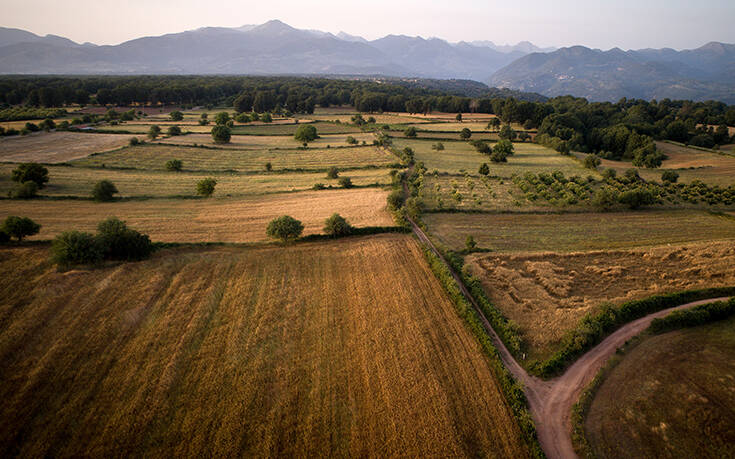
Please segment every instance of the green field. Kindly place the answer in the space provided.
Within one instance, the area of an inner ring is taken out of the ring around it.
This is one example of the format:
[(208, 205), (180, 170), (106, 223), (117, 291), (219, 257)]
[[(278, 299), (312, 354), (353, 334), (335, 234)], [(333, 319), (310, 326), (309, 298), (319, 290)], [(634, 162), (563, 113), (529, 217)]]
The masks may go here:
[[(39, 191), (40, 196), (67, 196), (90, 197), (94, 184), (101, 180), (110, 180), (115, 184), (119, 192), (119, 197), (159, 197), (196, 196), (196, 182), (207, 177), (214, 177), (217, 181), (216, 194), (237, 197), (282, 192), (301, 191), (311, 189), (314, 184), (321, 183), (326, 186), (339, 187), (337, 179), (327, 179), (324, 172), (264, 173), (252, 174), (230, 173), (182, 172), (128, 170), (55, 166), (48, 166), (50, 181), (45, 188)], [(341, 176), (349, 177), (355, 186), (386, 185), (391, 184), (391, 178), (385, 168), (376, 169), (359, 169), (342, 172)], [(10, 180), (12, 165), (0, 164), (0, 195), (4, 196), (18, 184)]]
[(434, 170), (456, 174), (466, 172), (477, 176), (479, 166), (483, 163), (488, 163), (490, 167), (490, 175), (508, 178), (515, 174), (561, 171), (565, 176), (580, 175), (578, 176), (596, 175), (593, 171), (584, 168), (581, 164), (570, 157), (565, 157), (554, 151), (538, 144), (526, 143), (514, 143), (515, 154), (509, 157), (507, 163), (492, 163), (488, 156), (477, 152), (475, 148), (470, 143), (462, 141), (443, 141), (445, 150), (437, 151), (432, 149), (432, 145), (437, 142), (425, 140), (394, 139), (394, 148), (401, 149), (408, 147), (414, 148), (416, 161), (421, 161), (430, 172)]
[(441, 213), (427, 214), (422, 217), (432, 234), (443, 244), (454, 250), (463, 250), (466, 237), (472, 235), (480, 247), (499, 252), (534, 251), (559, 251), (563, 252), (625, 248), (718, 239), (735, 239), (735, 218), (711, 214), (705, 211), (687, 210), (657, 211), (651, 210), (638, 212), (544, 214), (479, 214)]
[(585, 432), (594, 452), (599, 458), (634, 457), (709, 457), (714, 458), (735, 457), (735, 339), (735, 317), (724, 321), (647, 338), (628, 352), (606, 377), (595, 395), (585, 422)]
[(266, 163), (270, 162), (274, 170), (325, 170), (332, 165), (341, 168), (358, 168), (370, 166), (383, 167), (395, 163), (399, 160), (393, 155), (371, 146), (348, 148), (292, 150), (244, 150), (201, 148), (165, 145), (146, 144), (141, 146), (131, 147), (92, 156), (71, 162), (76, 166), (89, 167), (101, 167), (128, 168), (148, 170), (164, 170), (166, 161), (174, 158), (184, 161), (184, 169), (188, 171), (263, 171)]

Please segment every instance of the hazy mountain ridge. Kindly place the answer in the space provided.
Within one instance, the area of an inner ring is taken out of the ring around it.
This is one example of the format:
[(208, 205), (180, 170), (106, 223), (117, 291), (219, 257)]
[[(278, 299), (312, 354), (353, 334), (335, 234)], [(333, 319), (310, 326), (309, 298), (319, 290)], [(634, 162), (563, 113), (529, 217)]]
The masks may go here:
[(713, 99), (735, 104), (735, 45), (712, 42), (694, 50), (648, 49), (624, 51), (617, 48), (605, 51), (576, 46), (565, 48), (549, 53), (534, 53), (524, 56), (497, 72), (488, 80), (490, 85), (540, 93), (549, 97), (570, 94), (598, 101), (616, 101), (623, 97), (649, 99), (660, 99), (664, 98), (702, 100)]

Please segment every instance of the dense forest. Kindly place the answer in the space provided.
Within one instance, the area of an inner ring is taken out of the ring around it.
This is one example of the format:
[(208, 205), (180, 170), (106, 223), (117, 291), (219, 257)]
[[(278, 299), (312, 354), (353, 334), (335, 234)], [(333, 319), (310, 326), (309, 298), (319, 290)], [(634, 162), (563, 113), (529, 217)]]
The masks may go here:
[[(194, 106), (233, 106), (237, 111), (311, 113), (318, 107), (350, 105), (360, 112), (398, 112), (421, 113), (438, 112), (496, 114), (505, 123), (517, 123), (527, 130), (538, 130), (537, 141), (565, 153), (571, 150), (596, 153), (603, 158), (633, 160), (637, 165), (657, 168), (664, 156), (656, 151), (654, 140), (665, 139), (708, 148), (732, 142), (727, 126), (735, 126), (735, 107), (713, 101), (702, 102), (662, 100), (652, 101), (622, 99), (616, 103), (591, 103), (584, 99), (567, 96), (545, 100), (535, 95), (512, 94), (515, 97), (499, 97), (508, 93), (493, 88), (478, 97), (468, 97), (436, 89), (438, 82), (415, 82), (356, 79), (279, 77), (130, 76), (49, 77), (10, 76), (0, 78), (0, 119), (22, 119), (29, 106), (44, 109), (57, 108), (73, 104), (94, 104), (116, 106), (159, 105)], [(454, 88), (463, 82), (451, 82)]]

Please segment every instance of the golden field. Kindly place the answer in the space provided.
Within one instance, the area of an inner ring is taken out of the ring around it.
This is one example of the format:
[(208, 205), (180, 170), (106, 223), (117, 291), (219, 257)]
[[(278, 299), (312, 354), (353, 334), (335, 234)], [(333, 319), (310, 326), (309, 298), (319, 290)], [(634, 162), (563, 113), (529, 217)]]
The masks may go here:
[(368, 457), (524, 457), (528, 455), (515, 422), (476, 339), (469, 332), (425, 262), (418, 244), (409, 236), (387, 235), (280, 247), (163, 250), (147, 261), (62, 272), (49, 266), (47, 245), (0, 249), (0, 322), (4, 326), (0, 339), (0, 449), (4, 456), (109, 456)]
[(321, 233), (325, 219), (336, 212), (348, 219), (351, 224), (358, 227), (373, 226), (393, 226), (393, 219), (385, 209), (388, 191), (372, 188), (296, 192), (239, 198), (215, 197), (207, 199), (166, 199), (136, 200), (102, 203), (85, 200), (0, 200), (0, 221), (10, 214), (29, 217), (43, 226), (35, 239), (50, 239), (66, 230), (94, 231), (98, 222), (109, 216), (116, 216), (150, 236), (153, 241), (168, 242), (257, 242), (267, 240), (265, 229), (271, 219), (284, 215), (289, 215), (303, 222), (305, 235)]
[(71, 132), (40, 132), (24, 136), (0, 137), (0, 162), (27, 162), (52, 163), (61, 163), (85, 157), (93, 153), (108, 151), (127, 145), (130, 137), (129, 135), (79, 133)]

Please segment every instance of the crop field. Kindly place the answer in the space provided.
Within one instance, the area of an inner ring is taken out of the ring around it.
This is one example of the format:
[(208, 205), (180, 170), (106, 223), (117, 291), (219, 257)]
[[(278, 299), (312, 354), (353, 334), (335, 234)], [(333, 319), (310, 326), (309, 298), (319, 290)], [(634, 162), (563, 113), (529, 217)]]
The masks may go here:
[[(244, 149), (259, 149), (288, 148), (295, 149), (302, 146), (302, 142), (297, 141), (291, 136), (248, 136), (242, 135), (232, 136), (230, 143), (224, 144), (215, 144), (210, 134), (190, 134), (180, 136), (168, 137), (157, 142), (158, 143), (185, 145), (195, 145), (214, 146), (223, 148)], [(360, 143), (365, 142), (371, 145), (375, 137), (372, 133), (357, 133), (353, 134), (337, 134), (323, 135), (308, 144), (310, 148), (325, 148), (329, 145), (331, 147), (343, 147), (349, 145), (346, 141), (347, 137), (351, 136)]]
[(617, 304), (658, 294), (694, 289), (735, 285), (735, 246), (731, 240), (713, 242), (663, 246), (647, 249), (615, 250), (565, 253), (531, 253), (502, 255), (486, 254), (473, 254), (467, 260), (471, 271), (481, 280), (488, 295), (504, 314), (518, 324), (528, 346), (528, 361), (548, 358), (556, 349), (565, 333), (576, 326), (586, 314), (595, 314), (604, 303)]
[(709, 457), (714, 458), (735, 457), (735, 364), (735, 318), (724, 321), (650, 337), (631, 349), (603, 381), (595, 396), (585, 423), (585, 431), (592, 448), (598, 457)]
[[(237, 125), (231, 129), (233, 135), (284, 135), (293, 136), (298, 128), (300, 124), (283, 124), (279, 125), (267, 124), (259, 125)], [(317, 123), (309, 123), (315, 126), (319, 135), (324, 134), (343, 134), (358, 133), (363, 132), (357, 127), (352, 125), (342, 124), (337, 124), (325, 122), (319, 122)]]
[(0, 451), (26, 457), (49, 456), (303, 456), (307, 457), (386, 456), (451, 457), (464, 456), (527, 457), (518, 427), (482, 352), (427, 265), (417, 244), (408, 236), (389, 235), (279, 247), (186, 249), (166, 249), (147, 261), (62, 273), (49, 266), (46, 246), (0, 250), (0, 312), (4, 330), (0, 338), (0, 411)]
[(454, 132), (458, 133), (465, 128), (469, 128), (472, 132), (479, 131), (477, 132), (488, 131), (487, 122), (442, 122), (440, 123), (426, 123), (412, 124), (405, 126), (407, 127), (411, 126), (416, 128), (417, 130), (447, 132)]
[(60, 163), (84, 157), (94, 153), (115, 149), (127, 144), (130, 136), (125, 135), (103, 134), (89, 134), (69, 132), (53, 132), (49, 133), (41, 132), (24, 136), (16, 136), (0, 138), (0, 162), (26, 162), (30, 161), (44, 163)]
[[(456, 141), (460, 140), (459, 133), (449, 132), (439, 132), (417, 131), (415, 139), (434, 139), (439, 141), (448, 140)], [(489, 132), (481, 132), (479, 133), (473, 133), (471, 139), (476, 140), (480, 140), (495, 141), (499, 140), (498, 134)], [(404, 131), (398, 126), (392, 126), (395, 130), (389, 133), (392, 137), (396, 137), (409, 139), (411, 138), (406, 137)]]
[(723, 216), (695, 210), (648, 210), (643, 212), (577, 213), (494, 214), (490, 213), (481, 214), (441, 213), (428, 214), (423, 217), (433, 235), (443, 244), (458, 251), (463, 248), (467, 236), (472, 235), (480, 247), (491, 249), (498, 252), (549, 251), (568, 252), (590, 250), (619, 249), (708, 240), (735, 238), (735, 219), (729, 216)]
[(419, 195), (426, 206), (427, 210), (434, 211), (451, 210), (474, 211), (502, 211), (513, 210), (534, 211), (550, 209), (550, 206), (541, 206), (526, 199), (523, 192), (510, 180), (468, 175), (464, 176), (450, 176), (426, 174), (424, 178), (424, 185), (420, 190)]
[(84, 200), (6, 200), (0, 201), (0, 219), (4, 220), (7, 215), (21, 215), (29, 217), (43, 226), (35, 239), (50, 239), (67, 230), (94, 231), (98, 222), (109, 216), (116, 216), (149, 235), (153, 241), (173, 242), (258, 242), (267, 240), (265, 229), (271, 219), (284, 215), (289, 215), (301, 221), (305, 225), (304, 235), (322, 233), (325, 219), (334, 213), (339, 213), (357, 227), (372, 226), (392, 226), (394, 221), (385, 209), (387, 191), (374, 188), (362, 188), (296, 192), (237, 198), (218, 197), (218, 192), (212, 199), (172, 199), (136, 200), (107, 203), (100, 203)]
[(311, 170), (326, 170), (330, 165), (342, 168), (355, 168), (371, 166), (383, 167), (399, 161), (394, 155), (372, 146), (363, 147), (322, 149), (312, 148), (304, 150), (237, 150), (222, 148), (200, 148), (181, 146), (146, 144), (97, 155), (74, 161), (73, 165), (88, 167), (132, 168), (146, 170), (165, 170), (165, 162), (171, 159), (183, 160), (185, 171), (264, 171), (266, 162), (270, 162), (274, 170), (288, 169)]
[(508, 178), (515, 174), (521, 175), (530, 172), (534, 173), (560, 171), (566, 176), (578, 175), (584, 177), (590, 175), (596, 175), (593, 171), (586, 169), (577, 161), (538, 144), (526, 143), (514, 143), (515, 154), (509, 157), (507, 163), (492, 163), (487, 155), (479, 153), (470, 143), (462, 141), (451, 142), (447, 141), (442, 142), (446, 150), (438, 151), (432, 149), (433, 142), (425, 140), (415, 140), (395, 139), (394, 146), (399, 149), (410, 147), (414, 149), (416, 161), (423, 161), (426, 167), (430, 172), (436, 169), (441, 172), (477, 174), (479, 166), (483, 163), (488, 163), (491, 169), (490, 175)]
[[(456, 119), (457, 113), (432, 112), (427, 114), (421, 114), (421, 113), (412, 115), (413, 117), (430, 120), (454, 122)], [(493, 114), (479, 113), (462, 113), (463, 120), (472, 121), (484, 121), (486, 125), (491, 120), (497, 116)]]
[[(143, 138), (149, 131), (151, 126), (156, 125), (162, 128), (162, 133), (164, 136), (168, 125), (156, 122), (149, 123), (128, 123), (116, 125), (104, 125), (96, 126), (93, 128), (106, 132), (116, 132), (133, 133), (128, 135), (128, 139), (132, 134), (136, 134), (139, 137)], [(201, 126), (196, 124), (173, 123), (169, 125), (175, 125), (181, 127), (182, 132), (203, 133), (210, 134), (213, 125)]]
[[(363, 113), (362, 115), (365, 120), (371, 117), (375, 118), (377, 124), (409, 124), (423, 121), (415, 117), (404, 114), (367, 114)], [(335, 122), (338, 120), (342, 123), (352, 123), (352, 118), (356, 113), (354, 114), (324, 114), (304, 115), (304, 118), (309, 120)]]
[[(50, 181), (45, 188), (39, 191), (40, 196), (63, 196), (90, 197), (94, 184), (101, 180), (111, 180), (116, 186), (120, 197), (196, 197), (196, 182), (210, 176), (217, 180), (216, 195), (239, 197), (272, 193), (310, 190), (315, 184), (321, 183), (326, 186), (339, 187), (338, 179), (328, 179), (323, 172), (266, 173), (256, 174), (224, 173), (151, 171), (48, 166)], [(386, 169), (359, 169), (342, 172), (342, 176), (349, 177), (355, 186), (387, 185), (391, 184), (391, 178)], [(18, 184), (11, 181), (11, 172), (14, 166), (7, 164), (0, 164), (0, 196), (5, 196)]]

